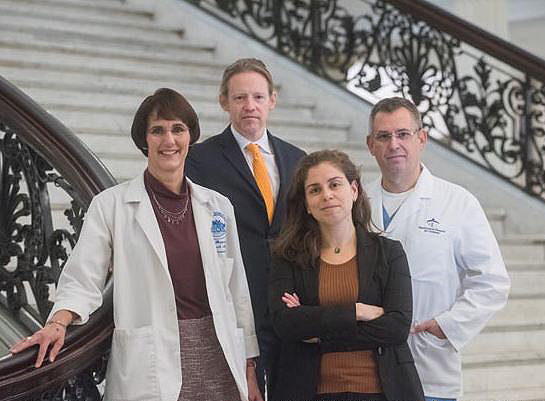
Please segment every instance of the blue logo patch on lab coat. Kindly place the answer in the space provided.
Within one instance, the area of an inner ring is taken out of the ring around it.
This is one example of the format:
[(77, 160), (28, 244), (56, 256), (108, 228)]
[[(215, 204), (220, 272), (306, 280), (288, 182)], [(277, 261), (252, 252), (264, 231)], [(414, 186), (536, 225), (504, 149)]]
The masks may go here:
[(432, 218), (426, 220), (425, 224), (423, 225), (419, 225), (418, 228), (423, 231), (428, 233), (439, 234), (444, 234), (446, 231), (441, 225), (438, 220), (432, 217)]
[(226, 222), (225, 215), (220, 212), (214, 212), (213, 215), (211, 230), (212, 235), (216, 248), (218, 254), (226, 253), (226, 240), (227, 236), (226, 231)]

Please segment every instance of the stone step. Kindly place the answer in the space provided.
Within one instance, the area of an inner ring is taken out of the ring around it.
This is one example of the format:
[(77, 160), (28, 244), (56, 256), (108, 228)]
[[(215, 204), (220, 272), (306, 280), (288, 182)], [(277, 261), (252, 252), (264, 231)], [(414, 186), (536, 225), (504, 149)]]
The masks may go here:
[(0, 14), (0, 25), (2, 29), (20, 32), (37, 32), (45, 36), (63, 38), (67, 40), (77, 39), (108, 41), (116, 42), (120, 44), (126, 43), (155, 44), (163, 46), (177, 46), (182, 29), (177, 32), (168, 29), (162, 29), (152, 24), (131, 24), (91, 21), (79, 19), (62, 18), (41, 18), (30, 15), (8, 15)]
[(109, 152), (114, 152), (122, 157), (126, 155), (133, 155), (141, 153), (136, 147), (130, 135), (130, 131), (127, 130), (126, 134), (111, 134), (85, 133), (77, 134), (77, 136), (91, 148), (95, 153), (106, 154)]
[[(71, 82), (53, 82), (54, 77), (46, 78), (49, 80), (37, 80), (30, 77), (26, 79), (12, 79), (11, 82), (26, 93), (32, 96), (35, 94), (49, 92), (52, 99), (58, 98), (57, 92), (72, 93), (68, 96), (74, 97), (73, 93), (78, 94), (84, 93), (88, 96), (107, 96), (124, 97), (140, 101), (160, 87), (157, 82), (151, 81), (140, 81), (138, 87), (130, 86), (133, 81), (128, 81), (124, 80), (114, 85), (104, 82), (88, 82), (93, 78), (92, 74), (87, 77), (82, 74), (77, 74), (77, 76), (71, 78)], [(217, 102), (219, 107), (217, 90), (218, 84), (216, 78), (208, 84), (187, 86), (187, 83), (171, 82), (171, 87), (181, 93), (187, 98), (194, 101), (204, 101)], [(311, 109), (315, 107), (314, 103), (308, 102), (298, 102), (292, 104)], [(85, 100), (78, 99), (79, 102), (85, 102)], [(77, 82), (81, 79), (81, 83)], [(107, 104), (103, 102), (100, 104)]]
[(464, 356), (480, 355), (501, 352), (513, 352), (532, 351), (539, 352), (545, 350), (545, 322), (535, 322), (537, 323), (521, 324), (510, 324), (498, 325), (493, 322), (487, 325), (483, 331), (466, 345), (463, 350)]
[(16, 49), (20, 51), (25, 51), (25, 59), (30, 59), (31, 51), (38, 51), (51, 53), (50, 58), (72, 56), (91, 57), (87, 62), (93, 62), (97, 58), (103, 58), (134, 63), (141, 62), (173, 66), (182, 63), (189, 65), (201, 65), (205, 68), (221, 74), (224, 65), (215, 63), (212, 58), (215, 47), (209, 43), (190, 41), (180, 38), (175, 50), (168, 46), (134, 46), (120, 45), (116, 43), (102, 41), (99, 46), (94, 42), (77, 41), (54, 37), (44, 36), (37, 36), (31, 32), (8, 31), (0, 27), (0, 48), (4, 49), (4, 53), (11, 53)]
[[(485, 394), (492, 390), (497, 393), (502, 390), (511, 391), (519, 388), (522, 392), (528, 389), (545, 388), (545, 352), (520, 352), (518, 353), (499, 353), (484, 355), (477, 355), (471, 358), (467, 357), (463, 364), (463, 369), (464, 389), (469, 393), (476, 393)], [(507, 398), (501, 398), (502, 401)]]
[(129, 54), (133, 51), (141, 51), (150, 50), (157, 53), (173, 52), (179, 50), (187, 50), (188, 46), (194, 49), (199, 49), (203, 52), (210, 52), (215, 50), (215, 45), (209, 42), (202, 43), (194, 40), (188, 41), (183, 39), (183, 32), (163, 31), (160, 33), (171, 38), (167, 41), (163, 39), (139, 35), (129, 35), (117, 36), (113, 34), (108, 35), (107, 32), (82, 32), (75, 30), (71, 32), (54, 29), (42, 29), (38, 27), (27, 27), (5, 23), (0, 24), (0, 36), (7, 33), (34, 38), (37, 44), (24, 46), (28, 48), (36, 47), (40, 44), (53, 42), (58, 44), (73, 45), (85, 45), (81, 52), (89, 51), (90, 46), (104, 47), (106, 52), (118, 49), (125, 49), (120, 51), (121, 54)]
[(145, 12), (132, 10), (126, 7), (121, 5), (119, 1), (100, 2), (82, 1), (75, 2), (65, 1), (21, 0), (3, 0), (0, 6), (0, 14), (6, 17), (25, 16), (23, 17), (37, 18), (49, 21), (54, 21), (85, 22), (97, 24), (105, 24), (121, 26), (150, 26), (152, 15)]
[[(196, 72), (190, 72), (182, 73), (183, 67), (175, 73), (154, 73), (150, 71), (139, 72), (107, 67), (84, 66), (78, 67), (61, 66), (53, 64), (37, 61), (11, 60), (0, 59), (0, 73), (11, 81), (10, 70), (14, 69), (25, 70), (25, 74), (30, 74), (34, 71), (43, 71), (44, 74), (52, 72), (61, 75), (67, 75), (69, 80), (71, 74), (79, 75), (83, 72), (87, 76), (95, 77), (97, 82), (108, 81), (116, 82), (138, 81), (156, 82), (155, 89), (159, 87), (175, 87), (177, 82), (198, 87), (201, 85), (211, 85), (216, 88), (219, 86), (220, 77), (215, 78), (207, 74)], [(191, 69), (195, 69), (195, 67), (187, 67)]]
[(542, 312), (545, 311), (545, 297), (539, 296), (532, 296), (534, 297), (522, 298), (509, 298), (506, 306), (496, 314), (489, 324), (489, 325), (500, 326), (518, 325), (523, 326), (538, 325), (545, 324), (545, 314)]
[(106, 166), (113, 174), (117, 182), (123, 182), (133, 178), (143, 171), (147, 165), (147, 160), (143, 154), (135, 152), (131, 157), (127, 156), (123, 158), (115, 155), (104, 153), (98, 153), (99, 157)]
[(545, 236), (540, 234), (538, 235), (506, 235), (499, 239), (499, 241), (504, 259), (538, 260), (543, 262), (545, 259)]
[(539, 271), (545, 269), (545, 261), (537, 260), (512, 259), (511, 259), (505, 259), (505, 263), (509, 272), (520, 271)]
[(485, 392), (472, 392), (466, 391), (460, 401), (537, 401), (541, 401), (545, 400), (545, 386), (537, 386), (539, 387), (504, 389), (497, 391), (491, 389)]
[(507, 212), (503, 209), (499, 208), (485, 208), (486, 216), (497, 239), (498, 238), (502, 238), (505, 234), (505, 221), (507, 216)]
[(532, 350), (537, 351), (544, 350), (545, 338), (545, 319), (542, 315), (545, 307), (545, 262), (541, 261), (515, 260), (506, 260), (506, 265), (512, 281), (510, 296), (506, 307), (497, 314), (487, 325), (481, 333), (464, 348), (464, 354), (486, 354), (506, 351), (515, 352)]
[[(216, 50), (214, 43), (194, 40), (185, 40), (181, 32), (169, 32), (172, 37), (171, 43), (146, 38), (109, 36), (96, 34), (72, 32), (68, 33), (50, 29), (45, 32), (38, 28), (15, 27), (6, 25), (0, 25), (0, 35), (9, 38), (1, 42), (7, 47), (15, 47), (27, 49), (39, 49), (48, 44), (53, 44), (52, 48), (61, 51), (69, 51), (80, 54), (89, 54), (96, 53), (104, 55), (118, 53), (117, 58), (138, 57), (145, 57), (149, 59), (154, 55), (158, 58), (164, 57), (167, 61), (169, 57), (178, 58), (174, 55), (178, 51), (187, 51), (191, 49), (193, 58), (200, 54), (201, 58), (208, 61), (208, 57)], [(23, 40), (27, 38), (31, 43), (17, 47), (17, 41)], [(79, 50), (69, 50), (80, 46)], [(15, 43), (10, 42), (13, 37)]]
[(82, 55), (64, 55), (60, 58), (58, 53), (47, 51), (40, 51), (0, 48), (0, 66), (23, 68), (37, 68), (52, 71), (75, 72), (90, 72), (96, 75), (131, 76), (137, 78), (149, 79), (151, 75), (156, 79), (160, 78), (174, 80), (181, 75), (190, 76), (194, 81), (215, 79), (219, 80), (221, 76), (217, 65), (206, 63), (190, 63), (180, 62), (172, 63), (150, 62), (119, 59), (112, 57), (93, 57)]
[[(3, 65), (0, 59), (0, 75), (16, 84), (27, 87), (57, 88), (68, 90), (86, 87), (95, 88), (98, 92), (102, 87), (110, 93), (120, 92), (126, 94), (134, 94), (143, 97), (161, 87), (168, 87), (178, 90), (183, 94), (191, 92), (196, 93), (200, 92), (210, 94), (218, 92), (221, 76), (196, 79), (192, 76), (183, 74), (169, 75), (168, 77), (155, 75), (150, 73), (143, 76), (129, 76), (105, 70), (97, 71), (91, 68), (82, 68), (78, 70), (70, 71), (57, 70), (54, 66), (39, 66), (21, 62), (16, 65)], [(143, 95), (141, 91), (147, 92)]]
[(2, 3), (9, 4), (15, 3), (23, 7), (27, 7), (30, 9), (45, 9), (56, 8), (62, 10), (69, 10), (83, 14), (92, 13), (98, 13), (113, 14), (119, 16), (124, 16), (128, 14), (139, 14), (151, 16), (148, 12), (137, 11), (127, 7), (122, 0), (102, 0), (98, 1), (94, 0), (2, 0)]
[(512, 298), (531, 297), (537, 296), (540, 297), (545, 297), (545, 266), (541, 266), (541, 269), (529, 270), (518, 270), (508, 271), (512, 281), (510, 295)]
[[(506, 264), (512, 283), (510, 294), (506, 307), (497, 313), (480, 334), (464, 348), (464, 353), (482, 353), (508, 351), (542, 350), (545, 338), (545, 317), (543, 317), (543, 308), (545, 308), (545, 294), (539, 283), (544, 284), (545, 263), (534, 261), (516, 261), (506, 260)], [(535, 285), (531, 280), (535, 280)]]
[(543, 349), (539, 352), (532, 351), (510, 352), (503, 352), (485, 355), (468, 355), (464, 357), (463, 366), (466, 369), (478, 369), (488, 367), (488, 368), (499, 367), (509, 364), (515, 365), (536, 364), (541, 364), (545, 362), (545, 349)]

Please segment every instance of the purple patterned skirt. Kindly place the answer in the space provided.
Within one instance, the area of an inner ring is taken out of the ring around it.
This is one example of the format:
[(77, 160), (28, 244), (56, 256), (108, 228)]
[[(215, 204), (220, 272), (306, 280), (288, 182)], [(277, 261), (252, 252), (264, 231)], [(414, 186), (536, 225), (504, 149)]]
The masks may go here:
[(178, 401), (241, 401), (239, 392), (216, 335), (212, 317), (211, 315), (198, 319), (179, 320), (182, 376), (182, 386)]

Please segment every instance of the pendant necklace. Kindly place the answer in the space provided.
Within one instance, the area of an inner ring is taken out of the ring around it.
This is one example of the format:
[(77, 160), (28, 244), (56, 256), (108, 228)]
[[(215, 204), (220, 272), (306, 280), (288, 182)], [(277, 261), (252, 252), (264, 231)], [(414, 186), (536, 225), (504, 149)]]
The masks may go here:
[(186, 215), (188, 209), (189, 201), (189, 193), (184, 206), (181, 210), (176, 212), (172, 212), (163, 207), (159, 202), (155, 194), (155, 192), (151, 191), (152, 197), (158, 208), (160, 213), (167, 222), (171, 224), (177, 224), (181, 223), (184, 219)]

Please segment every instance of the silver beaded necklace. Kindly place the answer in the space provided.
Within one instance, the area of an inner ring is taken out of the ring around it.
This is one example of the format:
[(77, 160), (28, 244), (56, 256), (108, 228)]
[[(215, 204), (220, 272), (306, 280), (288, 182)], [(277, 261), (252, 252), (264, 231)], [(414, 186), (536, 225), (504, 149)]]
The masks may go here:
[(159, 202), (154, 192), (152, 191), (152, 197), (158, 208), (160, 213), (167, 222), (171, 224), (177, 224), (181, 223), (184, 219), (186, 215), (188, 209), (189, 201), (189, 195), (187, 196), (185, 204), (182, 210), (176, 212), (172, 212), (163, 207)]

